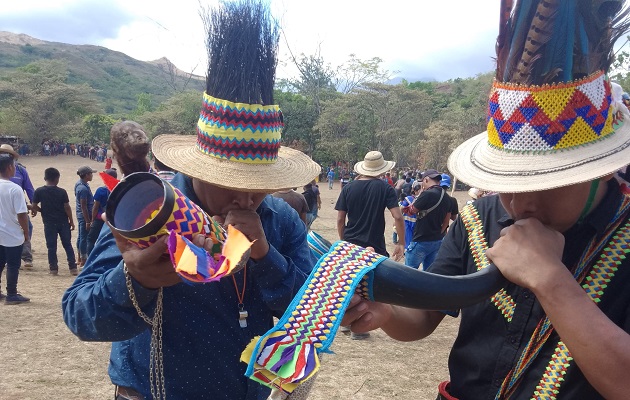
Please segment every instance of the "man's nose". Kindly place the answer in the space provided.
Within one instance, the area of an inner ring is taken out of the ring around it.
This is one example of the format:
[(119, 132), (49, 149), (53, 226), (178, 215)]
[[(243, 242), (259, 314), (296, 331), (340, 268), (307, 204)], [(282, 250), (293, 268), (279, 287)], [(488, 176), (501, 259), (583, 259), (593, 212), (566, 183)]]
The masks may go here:
[(524, 192), (526, 193), (516, 193), (512, 194), (512, 198), (510, 204), (512, 211), (514, 215), (517, 219), (526, 218), (531, 216), (536, 213), (537, 207), (536, 194), (534, 193)]
[(237, 192), (233, 198), (232, 202), (237, 205), (241, 209), (253, 209), (254, 202), (253, 199), (253, 195), (252, 193), (244, 192)]

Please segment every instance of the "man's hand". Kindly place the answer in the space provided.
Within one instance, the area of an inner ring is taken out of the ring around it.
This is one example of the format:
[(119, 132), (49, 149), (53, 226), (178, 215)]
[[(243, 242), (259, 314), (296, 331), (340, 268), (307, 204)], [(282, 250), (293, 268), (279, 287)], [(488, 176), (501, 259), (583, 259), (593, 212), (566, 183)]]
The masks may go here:
[(258, 214), (253, 210), (230, 210), (224, 220), (219, 216), (212, 216), (216, 221), (225, 226), (231, 225), (243, 233), (249, 240), (255, 242), (252, 244), (250, 258), (256, 260), (264, 258), (267, 254), (269, 250), (269, 245)]
[(31, 217), (36, 217), (38, 213), (36, 209), (35, 208), (31, 208)]
[(350, 326), (353, 332), (361, 333), (370, 331), (382, 327), (392, 316), (393, 310), (391, 305), (380, 303), (367, 301), (356, 294), (354, 294), (341, 322), (341, 326)]
[(70, 227), (71, 231), (75, 230), (75, 226), (74, 221), (70, 221)]
[(565, 275), (572, 276), (561, 262), (564, 244), (564, 238), (562, 234), (546, 227), (539, 220), (532, 218), (522, 220), (516, 221), (512, 226), (502, 229), (501, 236), (486, 253), (487, 257), (492, 261), (508, 280), (518, 285), (535, 291), (542, 284), (553, 282)]
[(24, 243), (26, 243), (30, 241), (30, 239), (28, 231), (27, 231), (25, 232), (24, 233)]
[(87, 222), (86, 220), (85, 224), (87, 232), (88, 231), (90, 230), (92, 222), (91, 224), (91, 222)]
[(399, 242), (399, 243), (395, 245), (395, 249), (392, 255), (395, 261), (398, 261), (404, 257), (404, 250), (405, 252), (404, 244)]
[(181, 279), (174, 269), (167, 251), (166, 241), (167, 237), (166, 235), (157, 240), (158, 241), (145, 249), (141, 249), (118, 233), (112, 228), (112, 232), (115, 238), (117, 246), (120, 250), (130, 275), (142, 286), (149, 289), (172, 286), (181, 282)]

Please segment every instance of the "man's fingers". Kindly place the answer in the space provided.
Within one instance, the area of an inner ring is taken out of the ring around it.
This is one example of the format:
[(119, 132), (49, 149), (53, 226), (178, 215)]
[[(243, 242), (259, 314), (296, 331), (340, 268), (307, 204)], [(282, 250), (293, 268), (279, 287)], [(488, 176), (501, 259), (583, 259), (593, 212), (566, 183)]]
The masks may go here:
[(117, 247), (121, 250), (122, 254), (123, 250), (130, 249), (130, 246), (133, 246), (126, 238), (116, 231), (114, 227), (108, 222), (106, 222), (108, 226), (109, 226), (112, 233), (116, 242)]

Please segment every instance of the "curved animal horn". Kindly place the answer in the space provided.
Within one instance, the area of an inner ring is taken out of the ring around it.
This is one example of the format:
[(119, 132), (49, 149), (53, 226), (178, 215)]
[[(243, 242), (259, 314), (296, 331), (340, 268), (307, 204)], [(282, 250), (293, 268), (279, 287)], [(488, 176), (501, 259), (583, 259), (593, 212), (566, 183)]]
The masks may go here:
[[(481, 302), (496, 293), (507, 282), (495, 265), (491, 264), (486, 268), (472, 274), (459, 276), (449, 276), (436, 274), (411, 268), (387, 258), (379, 264), (373, 271), (373, 279), (371, 288), (373, 299), (379, 302), (403, 306), (411, 308), (437, 310), (455, 310)], [(333, 244), (311, 230), (308, 238), (310, 249), (319, 257), (327, 252)]]
[(482, 270), (468, 275), (456, 276), (447, 276), (414, 269), (388, 259), (379, 264), (374, 270), (372, 293), (375, 301), (412, 308), (436, 310), (455, 310), (476, 304), (490, 297), (505, 285), (506, 281), (496, 266), (492, 264)]

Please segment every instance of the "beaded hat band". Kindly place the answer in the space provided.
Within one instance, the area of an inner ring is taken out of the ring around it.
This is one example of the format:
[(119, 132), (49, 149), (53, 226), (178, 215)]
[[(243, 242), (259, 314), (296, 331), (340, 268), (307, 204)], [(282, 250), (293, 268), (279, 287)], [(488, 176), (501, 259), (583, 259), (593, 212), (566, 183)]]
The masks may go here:
[(488, 130), (466, 141), (451, 154), (448, 161), (449, 171), (469, 185), (497, 192), (521, 192), (545, 190), (593, 180), (614, 172), (627, 164), (630, 159), (630, 126), (622, 118), (616, 119), (611, 94), (610, 84), (605, 74), (601, 71), (584, 79), (555, 85), (533, 86), (515, 85), (495, 82), (490, 93), (488, 111)]
[(266, 164), (275, 162), (278, 156), (281, 133), (283, 126), (282, 115), (277, 105), (266, 106), (255, 104), (235, 103), (215, 98), (204, 92), (203, 103), (197, 127), (197, 145), (200, 151), (211, 156), (232, 161), (256, 164)]
[(603, 72), (603, 70), (584, 79), (573, 82), (541, 86), (527, 86), (494, 82), (490, 95), (488, 110), (488, 142), (493, 147), (519, 152), (532, 152), (555, 151), (574, 148), (594, 142), (613, 132), (612, 123), (614, 114), (610, 112), (611, 102), (611, 87)]
[(496, 44), (496, 72), (488, 103), (487, 131), (462, 143), (449, 157), (448, 170), (467, 185), (487, 190), (507, 193), (541, 191), (595, 180), (613, 173), (630, 162), (630, 116), (620, 97), (612, 93), (611, 84), (606, 74), (615, 58), (614, 44), (630, 30), (630, 14), (624, 0), (551, 1), (547, 0), (518, 1), (501, 0), (499, 8), (499, 29)]

